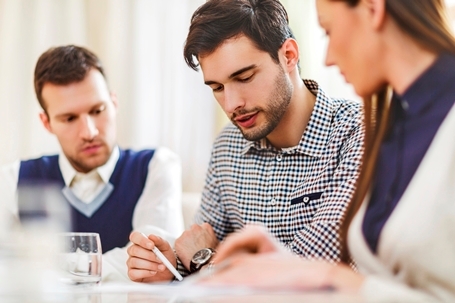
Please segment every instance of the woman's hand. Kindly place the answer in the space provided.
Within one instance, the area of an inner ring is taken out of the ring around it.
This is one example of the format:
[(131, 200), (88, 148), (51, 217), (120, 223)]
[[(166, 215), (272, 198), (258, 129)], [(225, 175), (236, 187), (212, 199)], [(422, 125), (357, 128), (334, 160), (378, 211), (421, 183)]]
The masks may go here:
[[(297, 256), (289, 252), (274, 239), (263, 227), (255, 226), (248, 226), (243, 230), (228, 237), (220, 246), (214, 260), (214, 274), (200, 282), (205, 285), (231, 285), (280, 290), (308, 290), (333, 289), (348, 292), (357, 292), (363, 282), (364, 278), (349, 267), (342, 264), (336, 264), (323, 261), (311, 261)], [(218, 271), (216, 266), (221, 266)]]
[(219, 246), (213, 261), (217, 263), (221, 262), (227, 258), (240, 253), (257, 254), (276, 252), (286, 253), (285, 248), (274, 238), (270, 234), (264, 227), (256, 225), (249, 225), (240, 231), (229, 235)]

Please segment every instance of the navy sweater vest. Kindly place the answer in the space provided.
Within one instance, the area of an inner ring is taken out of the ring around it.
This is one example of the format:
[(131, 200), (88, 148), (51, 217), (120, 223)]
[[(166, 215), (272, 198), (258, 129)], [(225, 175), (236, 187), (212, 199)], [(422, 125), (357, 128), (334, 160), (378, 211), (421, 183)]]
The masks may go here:
[[(130, 234), (132, 230), (132, 218), (134, 210), (138, 200), (142, 193), (148, 173), (148, 166), (150, 161), (154, 154), (154, 150), (144, 150), (140, 151), (124, 150), (120, 150), (120, 157), (111, 176), (110, 181), (115, 188), (100, 208), (89, 218), (70, 205), (62, 193), (62, 201), (66, 201), (70, 207), (72, 232), (95, 232), (100, 234), (103, 252), (106, 252), (116, 247), (123, 247), (128, 243)], [(58, 163), (58, 155), (46, 156), (36, 159), (22, 161), (20, 166), (18, 188), (22, 184), (50, 182), (60, 184), (63, 190), (65, 184)]]

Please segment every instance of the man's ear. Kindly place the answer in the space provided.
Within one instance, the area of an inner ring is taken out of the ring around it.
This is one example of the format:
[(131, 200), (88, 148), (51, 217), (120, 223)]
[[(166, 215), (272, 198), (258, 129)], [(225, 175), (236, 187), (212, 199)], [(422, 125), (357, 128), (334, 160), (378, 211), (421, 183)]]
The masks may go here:
[(50, 121), (48, 115), (43, 111), (44, 112), (40, 112), (39, 116), (42, 123), (45, 128), (51, 133), (53, 133), (50, 123)]
[(281, 53), (284, 60), (284, 65), (286, 66), (287, 72), (291, 72), (293, 70), (297, 67), (299, 60), (299, 48), (297, 43), (295, 39), (289, 38), (283, 43), (279, 51), (279, 55)]
[(376, 30), (381, 29), (383, 26), (385, 21), (386, 9), (386, 5), (385, 0), (362, 0), (361, 4), (365, 6), (369, 15), (371, 22), (372, 27)]

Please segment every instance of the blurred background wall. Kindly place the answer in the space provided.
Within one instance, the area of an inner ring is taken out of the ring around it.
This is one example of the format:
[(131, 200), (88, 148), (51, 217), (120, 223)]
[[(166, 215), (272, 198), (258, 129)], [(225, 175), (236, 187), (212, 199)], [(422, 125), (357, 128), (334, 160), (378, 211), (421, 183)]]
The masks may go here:
[[(110, 88), (117, 93), (119, 101), (118, 138), (120, 146), (137, 149), (146, 147), (165, 146), (176, 152), (182, 160), (184, 192), (197, 192), (201, 190), (213, 140), (227, 120), (214, 99), (209, 88), (203, 84), (201, 72), (195, 72), (186, 66), (183, 59), (182, 51), (191, 15), (205, 0), (0, 0), (0, 165), (19, 159), (59, 152), (58, 142), (42, 126), (38, 117), (40, 109), (33, 91), (33, 71), (38, 56), (50, 47), (65, 44), (75, 44), (87, 47), (96, 53), (104, 63)], [(317, 23), (314, 0), (282, 0), (289, 13), (291, 26), (300, 44), (302, 77), (316, 79), (330, 95), (357, 99), (350, 85), (345, 84), (335, 67), (328, 68), (324, 67), (324, 54), (327, 41)]]

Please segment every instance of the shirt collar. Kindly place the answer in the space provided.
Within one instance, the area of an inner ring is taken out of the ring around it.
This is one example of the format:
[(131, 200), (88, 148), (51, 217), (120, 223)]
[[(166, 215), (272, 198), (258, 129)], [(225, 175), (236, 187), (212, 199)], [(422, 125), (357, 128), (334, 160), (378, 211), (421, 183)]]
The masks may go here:
[(241, 153), (244, 154), (248, 153), (251, 149), (262, 150), (270, 150), (275, 148), (270, 144), (266, 138), (264, 138), (257, 141), (249, 141), (245, 139), (245, 143), (243, 149), (242, 147)]
[[(108, 183), (111, 176), (114, 170), (120, 155), (118, 145), (113, 150), (109, 159), (105, 164), (93, 170), (97, 171), (104, 183)], [(60, 152), (59, 157), (59, 164), (60, 168), (65, 184), (65, 185), (69, 187), (77, 172), (70, 163), (66, 156), (65, 156), (63, 152)]]
[[(437, 100), (437, 94), (444, 91), (453, 84), (453, 80), (451, 77), (447, 77), (448, 74), (452, 74), (455, 69), (455, 57), (447, 54), (441, 54), (436, 60), (425, 72), (420, 75), (416, 81), (407, 89), (403, 95), (397, 97), (402, 100), (402, 106), (408, 115), (416, 115), (425, 111), (430, 106), (435, 105), (433, 100)], [(412, 103), (407, 102), (412, 99)]]
[[(324, 153), (330, 131), (330, 126), (332, 118), (336, 109), (330, 99), (319, 86), (316, 81), (304, 79), (303, 81), (307, 88), (316, 96), (316, 100), (310, 119), (303, 135), (298, 145), (293, 147), (279, 149), (286, 154), (301, 153), (316, 157), (321, 157)], [(242, 154), (248, 153), (251, 149), (262, 150), (278, 150), (270, 144), (266, 138), (256, 141), (249, 141), (245, 140), (245, 144), (242, 150)], [(328, 116), (327, 111), (329, 111), (329, 118)]]

